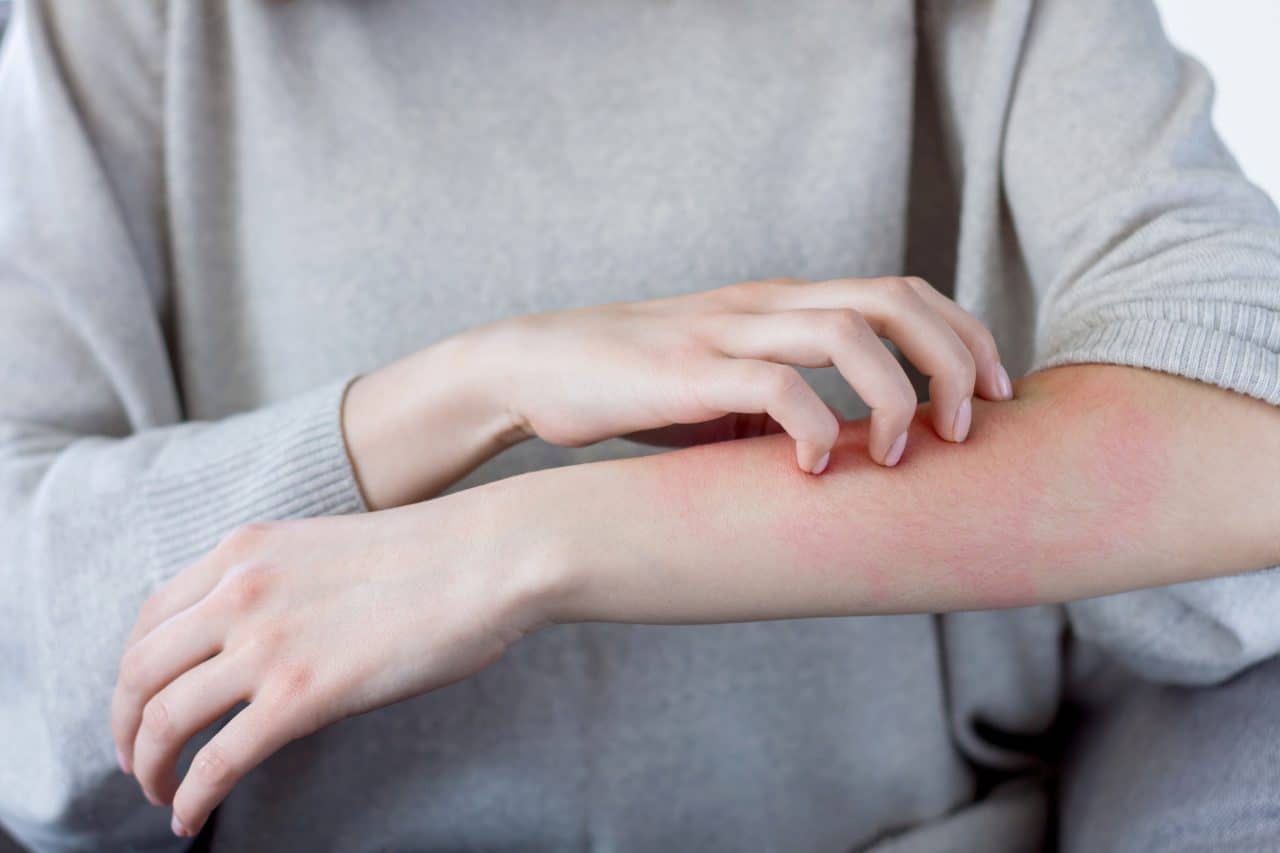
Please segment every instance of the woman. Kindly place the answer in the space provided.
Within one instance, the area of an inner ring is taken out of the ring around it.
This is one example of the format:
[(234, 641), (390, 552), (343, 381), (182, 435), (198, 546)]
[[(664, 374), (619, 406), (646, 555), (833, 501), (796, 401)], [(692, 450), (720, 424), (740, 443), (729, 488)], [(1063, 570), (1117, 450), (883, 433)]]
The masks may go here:
[[(239, 3), (97, 6), (29, 2), (18, 10), (0, 69), (0, 272), (5, 578), (6, 825), (37, 847), (157, 845), (165, 826), (221, 849), (846, 849), (883, 840), (888, 849), (1022, 849), (1044, 833), (1043, 743), (1068, 688), (1062, 638), (1158, 680), (1210, 683), (1276, 651), (1275, 579), (1265, 574), (1084, 601), (1078, 600), (1275, 565), (1280, 382), (1280, 220), (1267, 198), (1243, 179), (1211, 130), (1205, 74), (1170, 48), (1146, 4), (833, 2), (787, 4)], [(618, 435), (695, 448), (640, 456)], [(1245, 640), (1205, 646), (1210, 629)]]

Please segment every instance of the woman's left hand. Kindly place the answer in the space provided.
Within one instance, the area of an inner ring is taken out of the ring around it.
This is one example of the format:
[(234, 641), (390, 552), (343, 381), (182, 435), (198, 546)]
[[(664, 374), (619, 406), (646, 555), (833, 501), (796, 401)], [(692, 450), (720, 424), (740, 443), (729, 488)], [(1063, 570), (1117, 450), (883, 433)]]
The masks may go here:
[[(334, 722), (463, 679), (498, 659), (509, 644), (543, 624), (539, 597), (542, 591), (530, 562), (514, 546), (513, 531), (498, 522), (482, 487), (422, 504), (370, 514), (255, 524), (236, 531), (212, 552), (165, 584), (146, 603), (124, 651), (112, 705), (112, 727), (122, 769), (133, 774), (153, 804), (172, 804), (174, 833), (192, 836), (242, 776), (288, 742)], [(174, 767), (186, 742), (242, 702), (249, 702), (198, 752), (180, 785)]]

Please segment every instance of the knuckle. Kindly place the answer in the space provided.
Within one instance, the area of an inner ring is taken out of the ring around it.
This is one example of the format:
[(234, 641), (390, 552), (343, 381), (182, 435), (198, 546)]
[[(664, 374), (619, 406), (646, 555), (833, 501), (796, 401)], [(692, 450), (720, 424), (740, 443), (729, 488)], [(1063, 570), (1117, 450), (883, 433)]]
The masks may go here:
[(175, 737), (175, 729), (173, 720), (165, 703), (161, 697), (157, 696), (148, 701), (143, 709), (141, 730), (153, 741), (161, 743), (167, 743)]
[(980, 325), (972, 343), (973, 353), (977, 358), (994, 362), (999, 361), (999, 355), (998, 346), (992, 333), (985, 325)]
[(118, 679), (121, 685), (125, 690), (135, 693), (141, 691), (146, 685), (148, 668), (147, 654), (143, 645), (139, 643), (134, 645), (127, 650), (122, 657), (119, 670)]
[(826, 446), (830, 447), (835, 445), (839, 438), (840, 426), (839, 420), (833, 415), (825, 421), (820, 438), (820, 442)]
[(919, 400), (914, 389), (909, 383), (904, 382), (898, 386), (896, 397), (892, 404), (894, 409), (907, 414), (914, 412)]
[(165, 587), (161, 587), (152, 593), (143, 603), (139, 609), (139, 620), (148, 624), (153, 624), (158, 621), (165, 611), (167, 602), (167, 593)]
[(274, 533), (277, 523), (264, 521), (257, 521), (245, 524), (232, 530), (220, 543), (219, 548), (225, 555), (234, 560), (242, 559), (258, 551)]
[(958, 384), (967, 385), (972, 385), (976, 378), (976, 363), (972, 355), (967, 348), (960, 346), (949, 361), (945, 376)]
[(907, 279), (893, 279), (899, 284), (889, 287), (889, 293), (892, 301), (900, 307), (900, 309), (918, 317), (935, 313), (932, 307), (916, 288), (909, 283)]
[(770, 397), (776, 400), (787, 399), (799, 392), (804, 384), (803, 377), (793, 368), (783, 366), (768, 370), (766, 385)]
[(902, 281), (915, 292), (927, 290), (934, 290), (931, 284), (921, 277), (912, 275), (902, 277)]
[(841, 343), (862, 338), (869, 332), (869, 327), (863, 315), (855, 309), (849, 308), (833, 309), (827, 314), (828, 332), (835, 341)]
[(235, 770), (226, 757), (213, 742), (204, 746), (197, 754), (191, 765), (191, 772), (199, 783), (215, 790), (221, 790), (235, 778)]
[(770, 303), (781, 290), (794, 287), (794, 284), (775, 279), (743, 281), (720, 288), (717, 292), (722, 294), (729, 306), (740, 309), (746, 307), (758, 306)]
[(246, 564), (228, 573), (220, 583), (222, 594), (234, 610), (242, 612), (252, 610), (260, 604), (269, 592), (272, 584), (271, 571), (269, 566), (259, 561)]
[(903, 302), (912, 301), (921, 298), (907, 277), (901, 277), (895, 276), (884, 279), (882, 285), (883, 292), (892, 299)]
[(315, 684), (316, 673), (310, 665), (299, 662), (288, 662), (277, 665), (272, 672), (271, 679), (277, 699), (291, 705), (312, 694)]
[(265, 666), (277, 657), (279, 651), (283, 646), (288, 635), (288, 630), (284, 625), (278, 622), (268, 620), (254, 628), (243, 641), (241, 652), (246, 655), (251, 663), (260, 666)]

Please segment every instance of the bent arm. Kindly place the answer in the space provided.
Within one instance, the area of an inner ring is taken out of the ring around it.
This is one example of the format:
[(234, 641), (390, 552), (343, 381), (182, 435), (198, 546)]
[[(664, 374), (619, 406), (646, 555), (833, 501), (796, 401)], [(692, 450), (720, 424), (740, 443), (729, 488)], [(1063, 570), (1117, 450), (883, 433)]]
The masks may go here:
[(964, 446), (945, 445), (927, 430), (927, 403), (917, 415), (909, 453), (897, 469), (882, 469), (865, 460), (866, 422), (846, 423), (827, 476), (808, 479), (786, 464), (786, 447), (773, 437), (700, 447), (657, 456), (529, 474), (494, 486), (513, 512), (535, 513), (538, 558), (556, 580), (550, 619), (561, 621), (683, 623), (995, 608), (1069, 600), (1256, 569), (1280, 562), (1280, 414), (1264, 402), (1183, 378), (1123, 366), (1073, 366), (1046, 371), (1018, 382), (1018, 399), (1007, 404), (976, 403), (973, 435)]
[[(975, 4), (943, 2), (922, 3), (922, 57), (927, 57), (946, 143), (967, 215), (956, 263), (956, 292), (976, 298), (986, 281), (1005, 281), (1010, 292), (1031, 295), (1025, 320), (1035, 351), (1019, 360), (1008, 341), (1013, 367), (1023, 375), (1060, 365), (1109, 364), (1138, 367), (1186, 377), (1280, 405), (1280, 217), (1268, 195), (1249, 183), (1212, 127), (1213, 83), (1203, 67), (1175, 49), (1163, 32), (1154, 3), (1083, 0)], [(1185, 684), (1215, 684), (1280, 651), (1280, 572), (1251, 573), (1076, 601), (1066, 607), (1072, 636), (1148, 679)], [(1224, 466), (1242, 457), (1230, 450), (1216, 459), (1204, 452), (1205, 466)]]
[(169, 834), (166, 817), (130, 795), (112, 754), (106, 714), (119, 648), (140, 603), (156, 585), (248, 520), (348, 513), (362, 509), (338, 420), (345, 379), (333, 381), (251, 412), (212, 420), (183, 422), (183, 404), (166, 337), (168, 293), (158, 81), (152, 61), (164, 48), (158, 8), (140, 3), (106, 13), (92, 5), (31, 3), (19, 6), (0, 50), (0, 445), (0, 761), (0, 823), (18, 840), (40, 850), (157, 848)]

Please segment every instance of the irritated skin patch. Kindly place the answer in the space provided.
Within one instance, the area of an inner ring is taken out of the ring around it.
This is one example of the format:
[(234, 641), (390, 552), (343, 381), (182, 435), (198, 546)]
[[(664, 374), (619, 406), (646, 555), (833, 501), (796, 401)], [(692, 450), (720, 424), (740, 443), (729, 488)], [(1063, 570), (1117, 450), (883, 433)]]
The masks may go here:
[[(926, 413), (913, 422), (904, 458), (891, 470), (877, 465), (867, 456), (867, 423), (857, 422), (845, 426), (831, 470), (820, 481), (801, 481), (801, 488), (810, 492), (808, 512), (777, 514), (775, 532), (797, 554), (797, 571), (816, 573), (834, 584), (856, 577), (864, 589), (866, 613), (1015, 606), (1034, 602), (1036, 590), (1024, 551), (1034, 511), (1028, 502), (1016, 499), (1015, 488), (1025, 496), (1042, 490), (1032, 469), (1015, 485), (1012, 473), (1002, 474), (987, 467), (983, 458), (991, 455), (992, 443), (974, 436), (964, 445), (945, 442), (937, 436)], [(1016, 445), (1008, 445), (1008, 456), (1016, 456)]]
[[(700, 537), (704, 547), (735, 557), (735, 571), (755, 573), (741, 581), (760, 590), (777, 587), (778, 608), (806, 615), (909, 612), (1010, 607), (1101, 594), (1127, 586), (1104, 570), (1112, 558), (1150, 536), (1151, 515), (1164, 486), (1168, 465), (1162, 422), (1112, 383), (1088, 383), (1065, 394), (1033, 393), (1007, 404), (975, 400), (974, 427), (965, 443), (944, 442), (933, 430), (927, 405), (918, 410), (902, 462), (891, 470), (874, 463), (867, 453), (868, 421), (846, 422), (826, 473), (815, 477), (797, 469), (793, 443), (784, 435), (702, 447), (663, 456), (657, 473), (659, 496), (688, 535)], [(733, 501), (733, 491), (752, 492), (752, 500)]]

